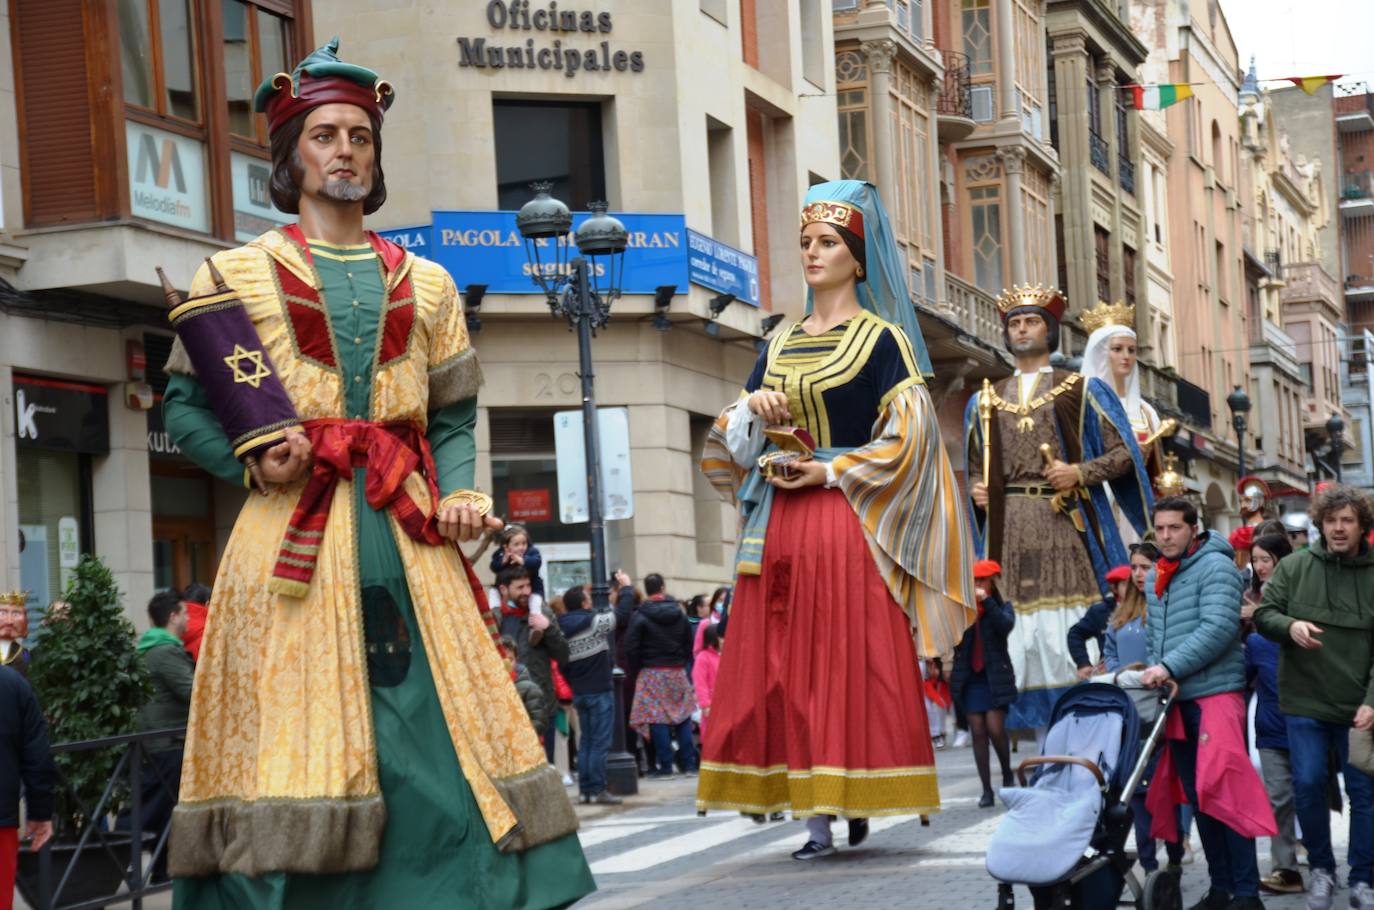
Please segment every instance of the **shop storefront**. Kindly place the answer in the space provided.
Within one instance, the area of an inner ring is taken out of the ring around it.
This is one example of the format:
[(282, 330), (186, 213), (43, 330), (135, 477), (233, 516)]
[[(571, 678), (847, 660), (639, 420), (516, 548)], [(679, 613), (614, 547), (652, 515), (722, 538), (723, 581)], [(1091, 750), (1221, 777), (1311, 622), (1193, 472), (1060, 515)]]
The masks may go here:
[(46, 605), (58, 598), (81, 553), (94, 550), (92, 511), (92, 457), (107, 454), (110, 447), (107, 391), (105, 386), (14, 373), (13, 381), (16, 433), (15, 463), (18, 488), (18, 541), (21, 587), (28, 592), (31, 621), (35, 625)]

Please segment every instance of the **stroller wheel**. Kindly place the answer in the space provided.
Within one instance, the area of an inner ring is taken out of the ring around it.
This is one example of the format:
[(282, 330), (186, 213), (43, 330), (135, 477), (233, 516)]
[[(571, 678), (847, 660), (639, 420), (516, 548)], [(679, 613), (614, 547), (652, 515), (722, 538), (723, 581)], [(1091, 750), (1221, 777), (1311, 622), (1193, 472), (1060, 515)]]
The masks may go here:
[(1174, 874), (1164, 869), (1157, 869), (1147, 875), (1144, 884), (1140, 910), (1182, 910), (1183, 902), (1179, 880)]

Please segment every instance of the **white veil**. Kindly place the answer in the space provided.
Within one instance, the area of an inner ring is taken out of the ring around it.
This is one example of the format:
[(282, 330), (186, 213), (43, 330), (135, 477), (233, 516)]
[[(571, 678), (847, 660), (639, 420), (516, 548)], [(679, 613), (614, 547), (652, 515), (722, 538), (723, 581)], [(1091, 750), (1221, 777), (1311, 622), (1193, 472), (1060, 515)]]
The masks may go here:
[[(1130, 327), (1117, 324), (1110, 324), (1092, 331), (1083, 354), (1081, 372), (1085, 377), (1101, 379), (1111, 390), (1116, 391), (1116, 385), (1110, 363), (1108, 347), (1111, 339), (1123, 335), (1136, 339), (1136, 332)], [(1127, 415), (1133, 422), (1141, 418), (1143, 408), (1140, 390), (1139, 368), (1138, 361), (1127, 381), (1126, 394), (1120, 397)]]

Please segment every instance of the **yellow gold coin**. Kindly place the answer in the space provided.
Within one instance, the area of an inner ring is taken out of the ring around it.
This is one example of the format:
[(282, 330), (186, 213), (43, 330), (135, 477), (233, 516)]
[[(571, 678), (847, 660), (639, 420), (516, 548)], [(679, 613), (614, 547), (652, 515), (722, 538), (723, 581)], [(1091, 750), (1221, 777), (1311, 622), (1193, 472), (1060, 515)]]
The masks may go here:
[(493, 510), (494, 502), (491, 496), (477, 491), (464, 490), (453, 493), (444, 498), (443, 505), (470, 505), (476, 508), (480, 515), (486, 516)]

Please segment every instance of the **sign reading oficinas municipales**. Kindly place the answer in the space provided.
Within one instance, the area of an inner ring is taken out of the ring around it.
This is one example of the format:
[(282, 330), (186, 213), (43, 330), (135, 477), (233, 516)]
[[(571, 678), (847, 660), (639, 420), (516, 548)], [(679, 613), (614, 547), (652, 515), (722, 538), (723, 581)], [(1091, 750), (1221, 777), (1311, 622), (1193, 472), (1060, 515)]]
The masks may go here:
[[(646, 66), (642, 51), (613, 50), (610, 41), (604, 40), (594, 47), (565, 46), (563, 38), (541, 43), (534, 37), (525, 38), (522, 43), (489, 43), (486, 37), (458, 37), (459, 67), (525, 69), (563, 72), (567, 78), (573, 78), (580, 72), (642, 72)], [(603, 11), (560, 9), (557, 0), (551, 0), (536, 7), (530, 0), (489, 0), (486, 9), (487, 22), (492, 29), (519, 32), (533, 31), (563, 35), (607, 35), (613, 30), (612, 13)]]

